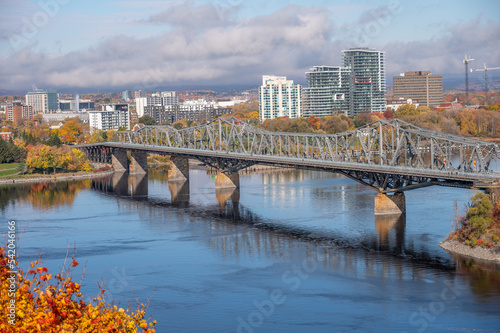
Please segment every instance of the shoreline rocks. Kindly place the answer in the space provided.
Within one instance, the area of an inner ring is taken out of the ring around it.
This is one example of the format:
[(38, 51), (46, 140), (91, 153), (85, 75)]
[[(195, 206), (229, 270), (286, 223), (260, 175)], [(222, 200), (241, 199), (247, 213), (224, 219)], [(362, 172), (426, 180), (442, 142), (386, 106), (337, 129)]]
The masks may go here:
[(97, 178), (108, 176), (114, 173), (113, 169), (108, 171), (96, 172), (90, 172), (82, 174), (69, 174), (50, 176), (30, 177), (22, 178), (18, 178), (4, 179), (0, 180), (0, 185), (24, 184), (31, 183), (53, 182), (64, 181), (70, 181)]
[(475, 259), (487, 260), (496, 262), (500, 262), (500, 247), (495, 247), (491, 249), (485, 249), (479, 246), (473, 248), (467, 245), (455, 240), (445, 240), (440, 243), (439, 246), (444, 249), (450, 252), (461, 255), (471, 257)]

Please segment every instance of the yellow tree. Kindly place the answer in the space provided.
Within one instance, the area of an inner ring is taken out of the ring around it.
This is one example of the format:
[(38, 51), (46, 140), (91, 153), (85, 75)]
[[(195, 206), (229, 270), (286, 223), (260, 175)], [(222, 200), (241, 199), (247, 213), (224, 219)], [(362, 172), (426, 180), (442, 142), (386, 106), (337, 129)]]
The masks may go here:
[(421, 110), (417, 108), (414, 104), (406, 104), (401, 106), (396, 110), (395, 115), (399, 118), (403, 116), (414, 116), (419, 115)]
[(65, 143), (73, 143), (75, 142), (77, 137), (81, 134), (82, 130), (81, 126), (74, 120), (68, 120), (61, 128), (61, 135), (63, 136), (62, 141)]
[(57, 156), (56, 148), (50, 146), (44, 145), (37, 145), (30, 150), (26, 159), (26, 163), (28, 167), (33, 169), (42, 170), (44, 174), (48, 170), (53, 169), (55, 174), (56, 169), (61, 166), (60, 160)]

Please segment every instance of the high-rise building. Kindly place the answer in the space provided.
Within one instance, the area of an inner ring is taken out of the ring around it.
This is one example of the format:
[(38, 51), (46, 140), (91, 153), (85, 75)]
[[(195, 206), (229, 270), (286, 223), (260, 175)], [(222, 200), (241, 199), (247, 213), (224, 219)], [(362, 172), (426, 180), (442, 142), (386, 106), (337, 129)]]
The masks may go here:
[(127, 101), (128, 101), (129, 97), (129, 94), (128, 90), (126, 90), (122, 92), (122, 100)]
[(338, 66), (315, 66), (306, 73), (307, 86), (304, 90), (304, 108), (303, 113), (305, 117), (314, 116), (323, 117), (341, 113), (346, 113), (349, 107), (349, 86), (350, 70), (346, 68)]
[(393, 77), (393, 82), (394, 98), (397, 99), (401, 98), (404, 99), (418, 99), (421, 105), (432, 107), (438, 106), (439, 104), (443, 102), (443, 84), (442, 75), (434, 75), (429, 71), (412, 71), (410, 72), (406, 72), (398, 76)]
[(89, 111), (89, 120), (90, 130), (93, 131), (97, 129), (104, 130), (108, 130), (112, 129), (117, 130), (121, 127), (123, 127), (130, 131), (130, 125), (129, 104), (110, 104), (106, 105), (103, 105), (101, 111)]
[(33, 113), (45, 113), (54, 112), (59, 109), (59, 99), (58, 95), (56, 91), (51, 91), (35, 90), (27, 93), (26, 98), (26, 104), (33, 106)]
[(297, 118), (302, 116), (302, 88), (299, 84), (294, 84), (292, 80), (287, 80), (285, 76), (264, 75), (262, 79), (262, 85), (259, 89), (259, 111), (261, 120), (272, 119), (287, 116), (291, 118)]
[(386, 83), (385, 68), (385, 61), (384, 52), (374, 50), (367, 48), (350, 48), (352, 49), (342, 51), (344, 60), (344, 66), (350, 70), (349, 89), (349, 105), (348, 116), (354, 116), (360, 113), (371, 112), (385, 112), (385, 106)]
[(11, 104), (8, 104), (6, 107), (7, 120), (13, 121), (14, 123), (18, 122), (22, 119), (33, 119), (34, 114), (33, 110), (33, 106), (29, 105), (26, 105), (20, 102), (15, 102)]

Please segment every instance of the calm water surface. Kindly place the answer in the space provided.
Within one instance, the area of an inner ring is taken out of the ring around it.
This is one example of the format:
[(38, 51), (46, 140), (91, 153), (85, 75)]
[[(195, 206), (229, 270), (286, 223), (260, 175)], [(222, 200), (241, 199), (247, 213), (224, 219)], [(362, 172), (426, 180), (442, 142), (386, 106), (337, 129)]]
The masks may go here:
[[(241, 175), (241, 191), (215, 191), (213, 177), (202, 170), (190, 170), (190, 185), (168, 184), (165, 174), (153, 172), (146, 178), (114, 175), (111, 179), (54, 184), (0, 187), (0, 206), (3, 221), (17, 220), (20, 239), (20, 258), (25, 266), (42, 252), (45, 264), (53, 271), (62, 265), (68, 248), (75, 249), (78, 260), (87, 264), (83, 286), (84, 294), (94, 297), (99, 292), (96, 283), (104, 280), (109, 299), (125, 306), (135, 297), (143, 301), (152, 296), (148, 313), (158, 321), (157, 332), (500, 332), (500, 265), (454, 257), (437, 245), (451, 230), (454, 200), (462, 207), (473, 194), (470, 190), (434, 187), (406, 192), (407, 218), (375, 218), (374, 213), (374, 192), (348, 179), (333, 174), (295, 170)], [(80, 276), (82, 264), (74, 275)]]

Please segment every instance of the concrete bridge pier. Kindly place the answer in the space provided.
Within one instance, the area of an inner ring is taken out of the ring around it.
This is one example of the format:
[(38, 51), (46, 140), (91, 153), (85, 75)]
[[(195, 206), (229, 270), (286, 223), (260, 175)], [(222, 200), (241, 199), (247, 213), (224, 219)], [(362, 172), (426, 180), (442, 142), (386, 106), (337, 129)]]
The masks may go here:
[(131, 153), (131, 161), (129, 167), (129, 173), (132, 174), (140, 174), (144, 175), (145, 173), (147, 176), (147, 153), (144, 151), (136, 150), (132, 150)]
[(375, 215), (400, 215), (406, 213), (406, 205), (405, 196), (403, 192), (398, 192), (392, 195), (387, 194), (379, 192), (375, 198)]
[(215, 187), (218, 188), (239, 188), (239, 173), (237, 172), (226, 174), (219, 170), (217, 175), (215, 179)]
[(112, 152), (112, 166), (115, 172), (128, 172), (128, 164), (127, 151), (123, 149), (118, 149), (114, 148)]
[(179, 181), (184, 182), (189, 180), (189, 163), (188, 158), (184, 157), (176, 156), (171, 156), (171, 160), (170, 167), (168, 171), (168, 181)]

